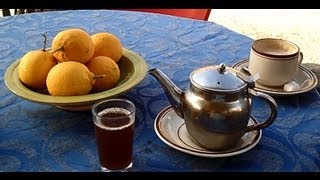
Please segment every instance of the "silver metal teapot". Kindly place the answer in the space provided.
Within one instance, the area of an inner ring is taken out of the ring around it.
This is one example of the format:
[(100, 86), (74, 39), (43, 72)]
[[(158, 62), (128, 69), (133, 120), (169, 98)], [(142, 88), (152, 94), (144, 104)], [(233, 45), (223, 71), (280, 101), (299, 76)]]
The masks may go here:
[[(196, 69), (189, 75), (190, 85), (186, 92), (180, 89), (161, 71), (157, 68), (147, 71), (159, 81), (165, 92), (174, 110), (178, 116), (184, 119), (187, 130), (194, 140), (205, 148), (213, 150), (224, 150), (236, 145), (244, 134), (251, 131), (265, 128), (271, 125), (274, 121), (277, 115), (277, 105), (274, 99), (267, 94), (253, 90), (257, 77), (253, 76), (247, 76), (223, 64), (211, 66)], [(267, 120), (248, 126), (248, 124), (251, 114), (252, 95), (262, 98), (269, 104), (271, 111), (270, 115)]]

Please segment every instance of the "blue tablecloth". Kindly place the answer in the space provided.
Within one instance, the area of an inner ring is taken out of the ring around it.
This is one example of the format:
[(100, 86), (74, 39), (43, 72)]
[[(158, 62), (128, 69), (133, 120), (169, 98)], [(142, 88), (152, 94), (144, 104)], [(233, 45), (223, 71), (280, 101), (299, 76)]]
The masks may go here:
[[(102, 31), (108, 31), (119, 37), (125, 47), (139, 53), (146, 61), (149, 68), (159, 68), (182, 89), (186, 89), (189, 84), (188, 75), (194, 68), (225, 63), (229, 66), (244, 58), (248, 57), (252, 39), (232, 31), (220, 25), (210, 22), (187, 19), (163, 15), (151, 15), (146, 13), (105, 10), (80, 10), (76, 11), (60, 11), (30, 14), (0, 18), (0, 82), (0, 170), (5, 172), (20, 171), (26, 172), (35, 171), (84, 171), (88, 172), (100, 171), (91, 112), (68, 112), (49, 105), (45, 105), (32, 102), (17, 97), (6, 88), (3, 78), (6, 68), (18, 58), (28, 51), (41, 48), (43, 40), (41, 34), (46, 33), (49, 45), (52, 39), (59, 31), (69, 28), (83, 28), (91, 34)], [(134, 102), (137, 107), (137, 118), (135, 126), (134, 159), (133, 171), (292, 171), (296, 172), (305, 171), (319, 171), (320, 167), (320, 97), (317, 90), (290, 97), (275, 98), (278, 104), (278, 116), (273, 124), (263, 131), (261, 140), (254, 148), (247, 152), (239, 155), (225, 158), (208, 158), (193, 156), (176, 150), (163, 143), (157, 136), (153, 128), (154, 120), (158, 113), (170, 103), (160, 85), (152, 76), (148, 75), (140, 84), (128, 92), (120, 96)], [(254, 97), (253, 102), (253, 114), (258, 118), (262, 119), (268, 115), (268, 105)]]

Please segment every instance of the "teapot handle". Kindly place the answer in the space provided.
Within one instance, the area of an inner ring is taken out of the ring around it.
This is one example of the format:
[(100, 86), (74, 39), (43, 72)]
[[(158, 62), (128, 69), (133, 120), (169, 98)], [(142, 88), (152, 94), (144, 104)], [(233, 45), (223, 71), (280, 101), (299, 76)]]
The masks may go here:
[(278, 111), (277, 110), (277, 104), (274, 99), (270, 96), (264, 93), (255, 91), (256, 90), (248, 89), (250, 94), (251, 94), (258, 97), (263, 99), (269, 104), (271, 111), (269, 118), (263, 122), (253, 125), (246, 127), (245, 132), (249, 132), (250, 131), (262, 129), (267, 127), (271, 125), (274, 121), (277, 116)]

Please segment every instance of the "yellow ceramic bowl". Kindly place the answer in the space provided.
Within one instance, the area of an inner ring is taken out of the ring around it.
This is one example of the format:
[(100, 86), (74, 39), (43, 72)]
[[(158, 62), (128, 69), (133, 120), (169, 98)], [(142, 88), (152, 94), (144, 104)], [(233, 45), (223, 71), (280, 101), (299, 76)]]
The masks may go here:
[(143, 80), (146, 75), (147, 71), (147, 65), (143, 58), (136, 53), (123, 47), (123, 55), (118, 63), (121, 73), (119, 82), (117, 86), (111, 89), (97, 93), (87, 94), (89, 95), (71, 96), (53, 96), (49, 95), (47, 91), (33, 91), (24, 86), (19, 79), (18, 72), (18, 67), (20, 60), (16, 61), (9, 66), (5, 73), (4, 78), (5, 83), (9, 90), (18, 96), (27, 100), (39, 103), (55, 105), (59, 108), (72, 111), (76, 111), (89, 110), (95, 102), (114, 97), (119, 95), (129, 90), (135, 86)]

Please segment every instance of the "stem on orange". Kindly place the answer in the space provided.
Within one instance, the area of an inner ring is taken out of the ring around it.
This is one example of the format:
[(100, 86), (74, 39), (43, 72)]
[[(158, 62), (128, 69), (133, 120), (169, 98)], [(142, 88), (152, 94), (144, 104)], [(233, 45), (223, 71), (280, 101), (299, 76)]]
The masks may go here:
[(47, 38), (45, 34), (42, 34), (42, 35), (44, 38), (44, 43), (42, 51), (47, 51), (45, 50), (46, 46)]

